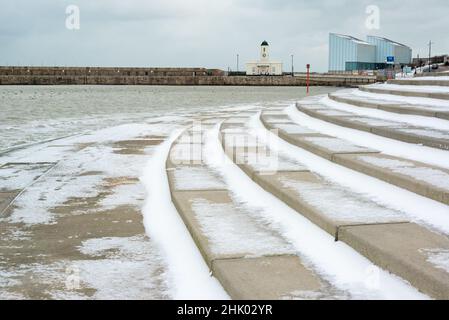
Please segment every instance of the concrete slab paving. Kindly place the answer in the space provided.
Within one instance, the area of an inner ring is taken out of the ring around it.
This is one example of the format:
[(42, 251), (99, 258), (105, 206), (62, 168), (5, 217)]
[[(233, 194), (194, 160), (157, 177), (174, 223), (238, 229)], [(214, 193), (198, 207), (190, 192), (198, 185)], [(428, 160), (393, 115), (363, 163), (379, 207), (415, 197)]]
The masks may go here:
[(440, 252), (449, 252), (449, 239), (445, 236), (432, 232), (425, 228), (413, 223), (400, 224), (372, 225), (346, 227), (341, 227), (339, 234), (339, 239), (349, 245), (382, 268), (385, 268), (407, 280), (418, 289), (436, 299), (449, 299), (449, 259), (445, 258), (445, 263), (441, 264), (435, 263), (432, 257)]
[(267, 257), (247, 259), (237, 259), (217, 260), (213, 262), (214, 275), (216, 276), (234, 299), (239, 300), (273, 300), (288, 299), (292, 296), (305, 299), (323, 295), (323, 284), (315, 274), (301, 264), (297, 256), (277, 256), (275, 257)]
[(10, 204), (20, 192), (21, 191), (17, 190), (15, 191), (4, 191), (0, 192), (0, 216), (1, 218), (3, 214)]
[(215, 190), (225, 190), (226, 186), (221, 178), (217, 175), (210, 171), (207, 167), (203, 166), (177, 166), (171, 169), (167, 169), (167, 173), (171, 190), (176, 191), (194, 191), (202, 190), (206, 191)]
[(383, 154), (374, 154), (372, 155), (336, 155), (333, 160), (339, 164), (352, 169), (366, 174), (408, 190), (421, 195), (449, 205), (449, 170), (437, 167), (414, 161), (399, 158)]

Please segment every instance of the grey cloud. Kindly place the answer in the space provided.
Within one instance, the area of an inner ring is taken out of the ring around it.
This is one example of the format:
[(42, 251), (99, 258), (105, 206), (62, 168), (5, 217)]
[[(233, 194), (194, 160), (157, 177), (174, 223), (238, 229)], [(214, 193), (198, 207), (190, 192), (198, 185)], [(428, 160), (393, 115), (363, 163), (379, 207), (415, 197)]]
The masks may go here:
[[(293, 0), (132, 0), (125, 1), (115, 0), (0, 0), (0, 39), (2, 46), (0, 53), (0, 64), (100, 65), (155, 66), (200, 66), (224, 68), (235, 68), (235, 56), (239, 52), (242, 67), (245, 61), (257, 58), (259, 43), (266, 38), (272, 46), (272, 57), (284, 61), (284, 70), (290, 70), (290, 54), (295, 54), (295, 70), (303, 70), (306, 63), (311, 63), (315, 71), (327, 71), (327, 45), (329, 32), (349, 33), (362, 38), (371, 33), (385, 36), (412, 46), (414, 53), (426, 54), (426, 42), (432, 38), (437, 53), (449, 52), (449, 38), (447, 34), (447, 19), (449, 12), (448, 0), (429, 0), (424, 3), (417, 0), (361, 0), (325, 0), (321, 1)], [(79, 5), (81, 12), (81, 29), (77, 31), (65, 30), (65, 7), (69, 4)], [(365, 7), (372, 4), (377, 5), (381, 8), (381, 29), (373, 32), (365, 28)]]

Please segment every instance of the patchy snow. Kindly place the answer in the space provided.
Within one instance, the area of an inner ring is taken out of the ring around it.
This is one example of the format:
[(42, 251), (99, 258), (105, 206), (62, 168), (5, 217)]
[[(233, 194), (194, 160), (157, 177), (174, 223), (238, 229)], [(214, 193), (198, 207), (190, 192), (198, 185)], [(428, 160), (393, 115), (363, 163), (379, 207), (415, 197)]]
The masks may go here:
[(384, 120), (373, 118), (358, 116), (354, 116), (356, 117), (349, 117), (344, 120), (347, 120), (356, 122), (360, 122), (373, 127), (386, 127), (399, 128), (397, 127), (407, 126), (407, 124)]
[(375, 151), (369, 149), (352, 144), (349, 142), (341, 139), (330, 137), (304, 137), (303, 139), (308, 142), (333, 152), (344, 153), (349, 153), (368, 152)]
[(263, 147), (263, 146), (255, 137), (247, 135), (248, 134), (226, 134), (224, 137), (226, 146), (227, 145), (231, 145), (235, 147), (243, 147), (248, 148), (259, 147)]
[[(324, 109), (325, 106), (323, 104), (323, 109), (311, 109), (315, 111), (314, 112), (324, 115), (334, 117), (340, 117), (351, 116), (352, 114), (348, 112), (341, 111), (334, 109), (328, 109), (330, 108)], [(306, 105), (305, 108), (305, 109), (309, 109)]]
[(175, 164), (181, 165), (183, 164), (187, 165), (192, 164), (200, 164), (203, 159), (202, 148), (202, 144), (178, 143), (176, 143), (172, 148), (170, 155), (170, 160)]
[(353, 193), (346, 188), (338, 186), (334, 184), (324, 182), (320, 183), (315, 183), (289, 179), (282, 179), (284, 187), (292, 189), (296, 191), (297, 195), (310, 205), (314, 207), (319, 211), (324, 213), (329, 218), (337, 222), (352, 223), (361, 223), (365, 224), (374, 223), (381, 223), (402, 221), (406, 220), (406, 216), (401, 212), (383, 207), (372, 201), (368, 200), (364, 197)]
[(407, 85), (403, 85), (391, 84), (384, 83), (380, 84), (376, 84), (367, 86), (369, 88), (374, 88), (390, 90), (401, 91), (413, 92), (438, 93), (449, 93), (449, 87), (433, 86), (423, 86)]
[(273, 172), (282, 171), (303, 171), (307, 169), (304, 166), (298, 163), (280, 155), (273, 151), (264, 148), (259, 152), (248, 152), (244, 154), (244, 160), (242, 160), (242, 156), (239, 155), (236, 160), (237, 160), (237, 164), (247, 164), (252, 167), (256, 171), (260, 172), (263, 174), (269, 174)]
[(398, 131), (409, 133), (420, 136), (424, 136), (432, 138), (449, 140), (449, 131), (443, 131), (428, 129), (411, 128), (409, 129), (401, 129)]
[(400, 96), (396, 95), (388, 94), (383, 94), (367, 92), (356, 89), (352, 89), (354, 90), (350, 93), (355, 97), (365, 98), (379, 100), (383, 100), (387, 102), (398, 102), (396, 103), (415, 105), (419, 107), (428, 107), (432, 109), (436, 108), (440, 108), (441, 111), (449, 111), (449, 101), (447, 100), (429, 98), (413, 97)]
[(207, 168), (203, 166), (191, 167), (185, 166), (181, 166), (183, 167), (178, 167), (172, 171), (174, 175), (174, 182), (176, 190), (220, 190), (225, 189), (225, 185), (222, 181), (221, 178), (214, 175)]
[[(61, 161), (31, 185), (27, 187), (14, 203), (15, 208), (7, 220), (14, 223), (22, 222), (28, 224), (44, 224), (53, 223), (56, 216), (51, 210), (58, 206), (63, 206), (69, 200), (75, 198), (85, 198), (98, 196), (105, 178), (139, 177), (147, 160), (145, 155), (128, 155), (116, 154), (111, 146), (98, 144), (86, 147)], [(109, 207), (119, 205), (124, 203), (137, 204), (143, 196), (142, 191), (130, 190), (130, 185), (115, 191), (126, 191), (126, 194), (120, 195), (116, 193), (107, 197), (104, 204)], [(114, 133), (118, 137), (120, 133)]]
[(9, 164), (0, 168), (0, 192), (4, 192), (10, 190), (20, 190), (28, 186), (37, 180), (41, 176), (51, 168), (54, 164), (19, 164)]
[(203, 199), (191, 199), (193, 210), (203, 233), (205, 234), (209, 241), (212, 252), (217, 255), (233, 255), (239, 257), (258, 257), (272, 255), (293, 254), (294, 252), (291, 246), (280, 237), (259, 223), (255, 219), (251, 219), (251, 214), (243, 206), (239, 206), (233, 203), (216, 203)]
[(418, 81), (449, 81), (449, 76), (436, 76), (434, 77), (430, 76), (428, 77), (418, 77), (412, 78), (409, 80)]
[(172, 202), (165, 166), (171, 145), (181, 133), (175, 131), (170, 138), (158, 147), (146, 167), (141, 179), (147, 190), (147, 199), (143, 210), (144, 218), (144, 225), (147, 233), (163, 252), (163, 257), (167, 263), (168, 273), (170, 280), (171, 296), (175, 299), (228, 299), (229, 297), (216, 279), (210, 276), (208, 268), (193, 240)]
[(142, 206), (145, 199), (145, 190), (144, 186), (140, 183), (125, 183), (112, 188), (112, 194), (109, 194), (104, 198), (99, 203), (102, 209), (113, 209), (122, 206), (133, 206), (139, 208)]
[(291, 121), (288, 117), (284, 115), (284, 116), (275, 117), (273, 116), (269, 116), (265, 117), (265, 121), (272, 123), (285, 124), (291, 124)]
[[(233, 192), (234, 197), (249, 207), (253, 208), (261, 220), (266, 222), (292, 244), (297, 251), (303, 262), (341, 291), (348, 292), (353, 299), (424, 299), (429, 298), (420, 293), (404, 281), (385, 271), (376, 268), (376, 283), (371, 282), (372, 275), (371, 271), (375, 266), (344, 243), (336, 242), (333, 237), (318, 227), (256, 184), (225, 156), (218, 138), (218, 126), (208, 134), (206, 141), (206, 150), (211, 156), (207, 158), (207, 164), (222, 174), (227, 184)], [(255, 116), (254, 120), (259, 123), (262, 128), (263, 126)], [(267, 136), (261, 133), (261, 137)]]
[(343, 110), (347, 112), (350, 112), (355, 115), (371, 117), (375, 119), (369, 121), (384, 120), (388, 126), (403, 126), (407, 124), (412, 126), (425, 127), (436, 129), (449, 131), (449, 121), (441, 119), (429, 117), (414, 115), (399, 114), (392, 112), (367, 108), (362, 108), (334, 101), (327, 97), (324, 97), (320, 102), (327, 106), (339, 110)]
[(305, 127), (297, 125), (291, 122), (291, 119), (289, 124), (280, 124), (276, 123), (275, 127), (280, 130), (282, 130), (288, 133), (289, 134), (312, 134), (317, 133)]
[(424, 250), (428, 257), (427, 261), (431, 263), (437, 267), (438, 268), (443, 270), (448, 273), (449, 273), (449, 250), (447, 249), (432, 249), (428, 250)]
[(390, 170), (394, 172), (402, 174), (410, 177), (416, 180), (423, 181), (432, 185), (440, 188), (449, 190), (449, 173), (444, 171), (428, 167), (417, 167), (414, 163), (407, 161), (402, 161), (394, 159), (383, 158), (368, 156), (358, 156), (357, 159), (375, 166)]

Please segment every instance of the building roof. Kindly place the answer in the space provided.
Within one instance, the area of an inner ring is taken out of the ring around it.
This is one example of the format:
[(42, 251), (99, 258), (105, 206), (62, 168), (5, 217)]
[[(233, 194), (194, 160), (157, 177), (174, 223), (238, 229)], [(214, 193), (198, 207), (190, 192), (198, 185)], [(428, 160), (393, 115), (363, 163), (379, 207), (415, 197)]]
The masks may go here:
[(268, 42), (264, 40), (261, 45), (262, 46), (269, 46)]
[(349, 40), (359, 44), (369, 45), (373, 45), (369, 43), (360, 39), (354, 37), (349, 35), (339, 34), (335, 33), (331, 33), (331, 35), (335, 35), (335, 36)]
[(395, 41), (391, 40), (387, 38), (376, 36), (367, 36), (369, 37), (379, 39), (383, 41), (385, 41), (390, 43), (394, 45), (410, 48), (409, 46), (405, 45)]

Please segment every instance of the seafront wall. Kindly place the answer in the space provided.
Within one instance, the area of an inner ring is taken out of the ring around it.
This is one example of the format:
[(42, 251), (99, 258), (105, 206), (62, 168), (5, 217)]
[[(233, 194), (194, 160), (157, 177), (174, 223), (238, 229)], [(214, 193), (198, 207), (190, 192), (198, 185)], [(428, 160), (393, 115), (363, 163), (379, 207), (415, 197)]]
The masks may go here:
[[(199, 68), (120, 68), (58, 67), (0, 67), (0, 85), (193, 85), (216, 86), (306, 86), (306, 75), (294, 76), (289, 75), (283, 76), (227, 76), (223, 70)], [(312, 74), (310, 80), (310, 86), (343, 86), (348, 87), (376, 83), (376, 77), (370, 76), (335, 75), (322, 75)]]

